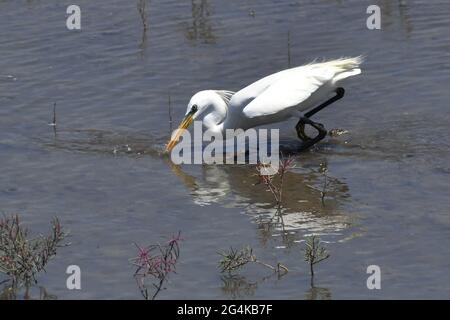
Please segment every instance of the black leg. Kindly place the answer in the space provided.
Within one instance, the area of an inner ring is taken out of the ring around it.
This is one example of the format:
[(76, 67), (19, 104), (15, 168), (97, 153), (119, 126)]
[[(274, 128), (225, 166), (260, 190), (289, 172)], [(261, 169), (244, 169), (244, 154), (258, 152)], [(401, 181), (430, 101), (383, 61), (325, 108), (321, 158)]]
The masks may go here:
[[(321, 140), (326, 136), (327, 132), (322, 124), (314, 122), (308, 118), (312, 117), (311, 116), (333, 103), (340, 99), (344, 96), (345, 92), (344, 88), (338, 87), (335, 91), (337, 95), (330, 99), (306, 113), (299, 121), (296, 126), (297, 136), (304, 142), (302, 148), (302, 149), (306, 149), (310, 147)], [(314, 127), (318, 132), (317, 136), (313, 138), (308, 137), (305, 132), (305, 124), (308, 124)]]
[(339, 87), (335, 90), (336, 94), (333, 98), (332, 98), (328, 100), (320, 105), (309, 111), (304, 115), (305, 117), (310, 118), (310, 117), (324, 108), (340, 99), (344, 96), (345, 92), (344, 88), (340, 87)]

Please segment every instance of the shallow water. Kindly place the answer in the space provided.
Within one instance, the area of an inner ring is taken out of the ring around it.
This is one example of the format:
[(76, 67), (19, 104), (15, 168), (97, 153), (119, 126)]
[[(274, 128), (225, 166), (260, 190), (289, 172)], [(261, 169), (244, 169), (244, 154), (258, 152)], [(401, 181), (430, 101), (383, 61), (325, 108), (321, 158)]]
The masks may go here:
[[(100, 298), (142, 298), (132, 277), (133, 269), (128, 260), (137, 254), (133, 241), (143, 245), (157, 242), (181, 230), (184, 239), (177, 272), (158, 298), (272, 298), (283, 299), (396, 298), (450, 298), (450, 262), (446, 249), (450, 246), (449, 133), (450, 66), (449, 3), (444, 1), (315, 1), (150, 1), (147, 7), (148, 30), (144, 33), (136, 1), (78, 1), (82, 11), (82, 32), (69, 31), (65, 28), (66, 4), (59, 1), (0, 1), (0, 191), (0, 211), (20, 214), (25, 224), (35, 232), (47, 232), (51, 218), (56, 215), (71, 232), (71, 246), (61, 249), (38, 282), (59, 299)], [(203, 88), (222, 88), (234, 91), (259, 78), (288, 66), (288, 31), (292, 66), (316, 59), (365, 54), (364, 74), (347, 82), (345, 98), (313, 117), (331, 128), (345, 128), (348, 134), (328, 139), (309, 152), (296, 153), (295, 122), (284, 123), (281, 136), (284, 148), (295, 157), (295, 167), (285, 178), (283, 225), (276, 221), (272, 195), (258, 185), (253, 166), (174, 166), (160, 153), (169, 135), (168, 95), (176, 122), (182, 117), (190, 95)], [(261, 259), (270, 263), (281, 262), (291, 269), (283, 278), (268, 277), (264, 269), (250, 267), (234, 280), (222, 278), (217, 269), (218, 250), (250, 244)], [(315, 289), (310, 288), (308, 269), (301, 252), (302, 239), (310, 233), (320, 233), (332, 256), (316, 267)], [(82, 290), (67, 291), (65, 268), (74, 263), (82, 269)], [(382, 9), (382, 30), (369, 31), (366, 27), (367, 5), (378, 4)], [(367, 290), (367, 265), (378, 264), (382, 271), (382, 290)], [(323, 168), (327, 168), (327, 190), (322, 203)], [(57, 118), (56, 133), (50, 125), (55, 101)]]

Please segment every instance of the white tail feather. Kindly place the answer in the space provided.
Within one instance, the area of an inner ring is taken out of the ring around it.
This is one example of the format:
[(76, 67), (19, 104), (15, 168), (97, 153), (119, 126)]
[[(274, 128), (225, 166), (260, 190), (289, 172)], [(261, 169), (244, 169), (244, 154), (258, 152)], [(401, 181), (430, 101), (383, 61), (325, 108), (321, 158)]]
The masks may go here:
[(336, 75), (333, 79), (334, 83), (335, 83), (349, 77), (357, 75), (361, 73), (361, 69), (357, 68), (356, 68), (349, 71), (343, 72)]
[(352, 76), (357, 75), (361, 73), (360, 64), (364, 61), (362, 56), (357, 57), (349, 58), (343, 58), (335, 60), (324, 62), (323, 64), (334, 69), (335, 69), (335, 75), (332, 81), (335, 83), (339, 81)]

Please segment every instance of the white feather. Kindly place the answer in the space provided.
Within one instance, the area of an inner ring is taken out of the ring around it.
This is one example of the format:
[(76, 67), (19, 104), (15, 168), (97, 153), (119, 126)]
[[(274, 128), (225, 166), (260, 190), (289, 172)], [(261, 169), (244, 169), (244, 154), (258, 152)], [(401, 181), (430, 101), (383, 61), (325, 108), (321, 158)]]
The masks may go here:
[(362, 73), (358, 67), (361, 62), (361, 57), (351, 58), (341, 59), (318, 63), (313, 63), (303, 66), (282, 71), (264, 78), (237, 92), (231, 99), (231, 106), (242, 105), (242, 102), (247, 102), (242, 111), (245, 116), (249, 118), (261, 117), (269, 115), (273, 115), (281, 112), (287, 116), (294, 111), (304, 111), (314, 106), (313, 103), (325, 101), (329, 95), (337, 86), (338, 82), (348, 77)]

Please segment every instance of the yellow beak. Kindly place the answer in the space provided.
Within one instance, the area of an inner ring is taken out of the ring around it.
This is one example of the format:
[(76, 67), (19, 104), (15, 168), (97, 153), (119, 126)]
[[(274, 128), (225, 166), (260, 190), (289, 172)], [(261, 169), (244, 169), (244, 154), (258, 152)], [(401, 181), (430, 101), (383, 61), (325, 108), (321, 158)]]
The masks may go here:
[(184, 131), (193, 121), (193, 114), (187, 114), (181, 122), (179, 126), (173, 134), (169, 142), (167, 143), (165, 151), (166, 153), (170, 153), (178, 141), (180, 137)]

